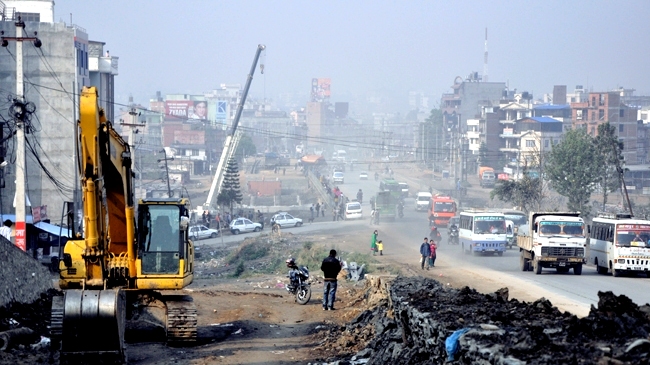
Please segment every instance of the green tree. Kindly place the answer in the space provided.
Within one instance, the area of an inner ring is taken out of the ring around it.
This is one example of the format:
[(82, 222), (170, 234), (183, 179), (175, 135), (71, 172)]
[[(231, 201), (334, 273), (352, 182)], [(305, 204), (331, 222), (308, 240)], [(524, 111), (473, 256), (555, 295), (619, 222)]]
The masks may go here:
[(600, 178), (599, 157), (593, 138), (587, 134), (583, 128), (567, 131), (561, 142), (553, 146), (552, 150), (546, 158), (545, 167), (545, 173), (554, 189), (560, 194), (568, 198), (567, 208), (572, 211), (580, 211), (584, 217), (588, 217), (590, 213), (589, 199)]
[(607, 203), (608, 194), (617, 191), (621, 185), (620, 175), (618, 171), (621, 167), (622, 162), (619, 156), (622, 156), (623, 144), (618, 138), (616, 134), (616, 128), (608, 122), (598, 126), (598, 134), (595, 140), (596, 147), (600, 158), (599, 173), (600, 181), (599, 181), (603, 196), (603, 209), (604, 211)]
[(531, 211), (540, 210), (542, 201), (545, 196), (544, 191), (544, 183), (542, 179), (538, 177), (531, 177), (526, 166), (524, 167), (521, 178), (515, 181), (511, 180), (500, 181), (490, 193), (490, 197), (492, 200), (496, 197), (497, 199), (507, 203), (511, 203), (527, 213)]
[(481, 142), (479, 149), (479, 151), (478, 162), (479, 166), (487, 166), (488, 160), (488, 150), (487, 146), (485, 142)]
[(239, 140), (235, 154), (240, 161), (243, 157), (255, 155), (257, 153), (257, 149), (250, 135), (244, 133)]
[(438, 162), (444, 158), (443, 145), (443, 115), (441, 109), (432, 109), (428, 118), (425, 120), (423, 134), (424, 132), (424, 147), (423, 145), (425, 160), (430, 161)]
[(231, 212), (233, 211), (233, 203), (241, 204), (243, 197), (240, 187), (238, 165), (235, 159), (231, 158), (227, 164), (221, 191), (217, 197), (217, 204), (229, 207)]

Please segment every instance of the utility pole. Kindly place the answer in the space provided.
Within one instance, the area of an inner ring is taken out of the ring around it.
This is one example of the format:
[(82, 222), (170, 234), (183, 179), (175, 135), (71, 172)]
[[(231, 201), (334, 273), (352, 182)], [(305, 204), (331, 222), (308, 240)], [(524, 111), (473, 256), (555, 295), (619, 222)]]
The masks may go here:
[[(139, 133), (138, 127), (144, 127), (147, 125), (143, 123), (138, 123), (137, 117), (141, 115), (138, 111), (137, 113), (135, 108), (131, 108), (129, 112), (130, 117), (131, 121), (127, 123), (121, 120), (120, 121), (122, 126), (129, 126), (129, 143), (134, 154), (136, 151), (136, 146), (135, 135)], [(138, 181), (141, 189), (142, 186), (142, 174), (141, 153), (138, 153), (139, 159), (139, 176)]]
[[(32, 41), (35, 47), (40, 48), (42, 44), (38, 38), (34, 37), (23, 37), (23, 32), (25, 24), (18, 16), (18, 20), (15, 24), (16, 28), (16, 37), (5, 37), (4, 32), (0, 33), (2, 42), (2, 47), (7, 47), (10, 40), (16, 41), (16, 97), (13, 107), (13, 116), (16, 122), (16, 137), (17, 141), (16, 152), (16, 193), (15, 206), (16, 210), (15, 235), (15, 245), (24, 251), (27, 249), (26, 224), (26, 205), (25, 176), (26, 171), (25, 146), (25, 122), (27, 118), (27, 114), (31, 114), (35, 111), (35, 107), (33, 103), (25, 103), (24, 97), (23, 72), (23, 41)], [(35, 37), (38, 33), (34, 32)]]

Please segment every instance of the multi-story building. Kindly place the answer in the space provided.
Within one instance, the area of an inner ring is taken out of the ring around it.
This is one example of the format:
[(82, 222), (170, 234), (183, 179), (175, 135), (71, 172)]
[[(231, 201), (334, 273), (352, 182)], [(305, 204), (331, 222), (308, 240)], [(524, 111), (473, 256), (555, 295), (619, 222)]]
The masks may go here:
[[(79, 26), (54, 21), (54, 1), (42, 0), (31, 0), (13, 1), (3, 0), (4, 7), (0, 6), (0, 30), (7, 36), (15, 36), (18, 16), (25, 22), (24, 35), (32, 35), (36, 30), (43, 46), (37, 49), (27, 42), (23, 47), (23, 61), (25, 100), (35, 104), (36, 110), (31, 120), (29, 133), (26, 137), (39, 155), (42, 166), (36, 163), (28, 149), (26, 161), (27, 194), (32, 206), (47, 205), (51, 217), (56, 220), (64, 201), (72, 201), (75, 184), (75, 137), (78, 114), (78, 96), (82, 86), (97, 86), (100, 93), (100, 99), (109, 119), (113, 118), (114, 97), (113, 93), (114, 77), (118, 74), (117, 59), (103, 50), (103, 42), (90, 41), (86, 30)], [(16, 42), (9, 42), (6, 52), (0, 52), (0, 82), (3, 100), (15, 97), (16, 81)], [(15, 166), (9, 165), (4, 169), (6, 185), (0, 192), (0, 213), (13, 213), (12, 203), (15, 192)], [(8, 154), (4, 159), (11, 160), (15, 150), (14, 141), (10, 140), (6, 143)], [(0, 114), (7, 115), (8, 103), (0, 107)], [(4, 125), (6, 132), (9, 125)]]
[(637, 140), (637, 109), (624, 104), (623, 103), (619, 92), (589, 92), (587, 100), (581, 102), (571, 103), (572, 119), (574, 128), (585, 128), (588, 133), (593, 136), (597, 135), (599, 125), (608, 122), (615, 127), (619, 138), (624, 143), (623, 156), (627, 165), (634, 165), (644, 160), (642, 151), (638, 151)]

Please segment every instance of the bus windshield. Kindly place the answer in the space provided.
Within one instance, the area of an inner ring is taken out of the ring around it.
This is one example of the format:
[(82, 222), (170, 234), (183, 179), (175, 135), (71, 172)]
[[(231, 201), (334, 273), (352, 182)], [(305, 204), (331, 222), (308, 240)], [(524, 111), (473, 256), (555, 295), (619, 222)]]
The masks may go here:
[(473, 219), (475, 219), (474, 233), (481, 234), (505, 234), (506, 232), (505, 218), (501, 216), (477, 216)]
[(616, 245), (620, 247), (650, 247), (650, 231), (644, 230), (618, 230), (616, 237)]
[(546, 221), (542, 221), (540, 224), (540, 235), (545, 236), (561, 235), (584, 236), (584, 228), (582, 222)]
[(527, 223), (527, 219), (525, 215), (524, 214), (520, 214), (504, 213), (506, 219), (512, 221), (516, 227), (518, 227)]
[(455, 203), (449, 202), (434, 202), (434, 212), (455, 212)]

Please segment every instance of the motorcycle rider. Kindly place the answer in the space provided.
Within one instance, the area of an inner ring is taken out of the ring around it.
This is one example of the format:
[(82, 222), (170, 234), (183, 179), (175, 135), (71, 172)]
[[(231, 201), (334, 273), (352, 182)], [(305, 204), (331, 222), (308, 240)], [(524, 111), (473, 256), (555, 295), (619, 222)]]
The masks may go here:
[(398, 214), (400, 218), (403, 218), (404, 207), (404, 203), (403, 200), (400, 200), (397, 206)]
[(357, 191), (357, 200), (360, 202), (358, 203), (362, 203), (363, 194), (362, 189), (359, 189), (358, 193)]
[(285, 261), (286, 265), (290, 270), (289, 273), (290, 283), (288, 287), (288, 289), (293, 290), (295, 287), (297, 281), (297, 277), (296, 277), (299, 273), (299, 268), (296, 263), (294, 258), (290, 258)]
[(430, 236), (430, 240), (435, 242), (437, 245), (441, 240), (441, 235), (436, 226), (434, 225), (431, 229)]
[(459, 244), (458, 243), (458, 236), (459, 232), (458, 227), (455, 223), (451, 223), (448, 229), (448, 237), (449, 243)]

